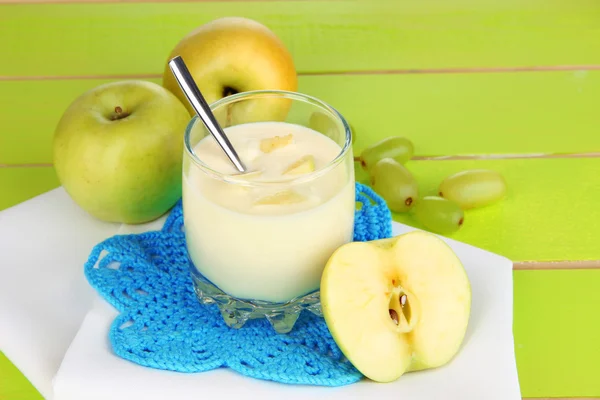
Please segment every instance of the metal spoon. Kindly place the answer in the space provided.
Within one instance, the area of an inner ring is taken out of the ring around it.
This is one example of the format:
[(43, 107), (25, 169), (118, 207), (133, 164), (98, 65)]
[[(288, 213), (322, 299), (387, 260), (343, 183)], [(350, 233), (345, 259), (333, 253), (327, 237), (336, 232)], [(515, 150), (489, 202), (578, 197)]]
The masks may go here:
[(169, 61), (169, 66), (176, 80), (192, 106), (204, 124), (233, 164), (240, 173), (246, 172), (246, 168), (240, 159), (237, 153), (217, 121), (209, 106), (194, 81), (188, 69), (183, 60), (179, 55)]

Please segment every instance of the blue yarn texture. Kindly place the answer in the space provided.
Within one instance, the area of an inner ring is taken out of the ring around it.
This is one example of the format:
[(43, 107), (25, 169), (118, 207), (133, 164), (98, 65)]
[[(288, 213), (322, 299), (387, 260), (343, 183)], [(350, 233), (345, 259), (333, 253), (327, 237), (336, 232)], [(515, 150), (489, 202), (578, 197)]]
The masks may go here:
[[(265, 318), (250, 320), (240, 329), (229, 328), (224, 322), (216, 305), (203, 305), (197, 299), (193, 291), (185, 243), (181, 200), (174, 206), (161, 230), (137, 234), (117, 235), (95, 245), (85, 265), (85, 276), (92, 287), (120, 312), (111, 325), (109, 339), (115, 354), (122, 358), (146, 367), (189, 373), (195, 373), (226, 367), (249, 377), (289, 384), (340, 386), (357, 382), (363, 377), (345, 358), (331, 336), (324, 319), (306, 311), (302, 312), (292, 331), (286, 334), (277, 334)], [(354, 241), (365, 241), (391, 237), (392, 232), (390, 212), (384, 201), (368, 187), (356, 183), (356, 201), (362, 205), (356, 209)]]

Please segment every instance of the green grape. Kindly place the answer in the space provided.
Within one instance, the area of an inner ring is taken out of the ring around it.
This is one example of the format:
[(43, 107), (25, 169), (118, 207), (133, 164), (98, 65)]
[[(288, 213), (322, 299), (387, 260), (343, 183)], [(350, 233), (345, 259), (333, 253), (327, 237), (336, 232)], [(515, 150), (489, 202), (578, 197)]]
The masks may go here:
[(485, 206), (491, 204), (504, 198), (507, 192), (507, 186), (505, 181), (501, 174), (492, 170), (476, 169), (478, 170), (467, 170), (449, 176), (443, 180), (439, 187), (439, 196), (454, 201), (464, 210)]
[(407, 212), (418, 197), (418, 186), (416, 181), (408, 169), (396, 161), (390, 158), (384, 158), (376, 163), (371, 169), (370, 173), (371, 179), (371, 186), (375, 192), (379, 194), (386, 202), (390, 210), (397, 212)]
[(436, 196), (426, 196), (417, 200), (412, 210), (414, 217), (427, 229), (436, 233), (451, 233), (457, 231), (462, 225), (464, 221), (464, 212), (455, 202)]
[(406, 138), (398, 136), (393, 136), (378, 142), (364, 149), (360, 155), (359, 160), (362, 166), (365, 170), (369, 170), (379, 161), (385, 158), (390, 158), (401, 164), (404, 164), (412, 158), (414, 151), (414, 147), (411, 141)]

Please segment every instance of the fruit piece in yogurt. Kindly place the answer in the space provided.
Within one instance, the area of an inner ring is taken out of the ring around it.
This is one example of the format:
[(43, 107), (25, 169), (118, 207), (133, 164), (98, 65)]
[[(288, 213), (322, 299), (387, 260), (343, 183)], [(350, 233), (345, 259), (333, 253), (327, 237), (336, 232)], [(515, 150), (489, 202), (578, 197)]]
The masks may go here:
[(260, 142), (260, 147), (261, 151), (265, 153), (269, 153), (273, 151), (286, 146), (292, 143), (293, 137), (292, 133), (284, 136), (276, 136), (269, 138), (262, 139)]
[(284, 172), (284, 174), (289, 175), (293, 175), (309, 173), (315, 171), (315, 164), (313, 155), (307, 155), (302, 157), (290, 165), (288, 167)]

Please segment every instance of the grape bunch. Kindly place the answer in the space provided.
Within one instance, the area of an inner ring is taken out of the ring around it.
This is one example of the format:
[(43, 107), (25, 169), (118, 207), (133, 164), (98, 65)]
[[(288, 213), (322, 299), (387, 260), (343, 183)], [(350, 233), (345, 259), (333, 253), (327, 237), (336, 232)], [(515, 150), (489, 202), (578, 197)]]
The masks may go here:
[(504, 198), (507, 192), (507, 185), (502, 175), (495, 171), (482, 169), (465, 170), (448, 176), (439, 184), (437, 195), (420, 195), (417, 181), (406, 165), (414, 156), (414, 145), (409, 139), (399, 136), (392, 136), (373, 144), (362, 151), (355, 159), (369, 176), (370, 185), (386, 202), (391, 211), (398, 213), (408, 213), (430, 231), (442, 234), (449, 234), (457, 231), (463, 225), (466, 210), (490, 205)]

